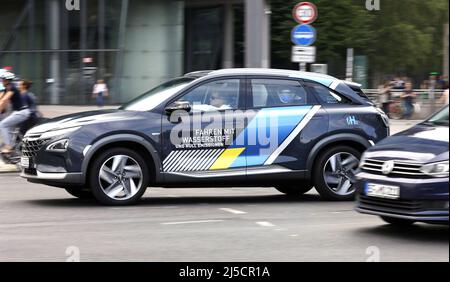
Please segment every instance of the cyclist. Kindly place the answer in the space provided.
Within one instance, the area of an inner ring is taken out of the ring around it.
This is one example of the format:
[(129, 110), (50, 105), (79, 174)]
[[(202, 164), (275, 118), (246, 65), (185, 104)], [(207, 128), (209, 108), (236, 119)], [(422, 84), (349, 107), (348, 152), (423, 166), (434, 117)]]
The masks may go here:
[(12, 113), (0, 122), (0, 133), (5, 145), (0, 152), (3, 154), (9, 154), (13, 151), (13, 146), (11, 138), (11, 130), (20, 126), (24, 122), (28, 120), (31, 115), (31, 111), (28, 105), (29, 101), (27, 93), (28, 89), (24, 86), (23, 81), (19, 85), (20, 90), (16, 88), (12, 81), (15, 79), (15, 75), (9, 71), (1, 75), (2, 82), (5, 89), (0, 100), (0, 112), (3, 112), (10, 103), (12, 107)]

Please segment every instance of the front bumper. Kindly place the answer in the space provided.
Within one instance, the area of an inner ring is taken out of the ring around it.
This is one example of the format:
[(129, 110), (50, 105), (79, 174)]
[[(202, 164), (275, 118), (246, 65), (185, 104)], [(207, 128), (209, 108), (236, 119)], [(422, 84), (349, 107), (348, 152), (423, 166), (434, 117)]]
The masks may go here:
[(23, 170), (21, 174), (21, 177), (26, 179), (28, 182), (47, 185), (56, 187), (65, 188), (76, 186), (83, 186), (84, 182), (84, 178), (82, 173), (43, 173), (36, 170), (36, 174), (28, 174)]
[[(449, 221), (449, 210), (448, 206), (449, 196), (449, 178), (430, 178), (424, 179), (402, 178), (397, 178), (361, 172), (357, 174), (356, 191), (356, 198), (357, 202), (356, 211), (361, 213), (387, 217), (391, 217), (411, 220), (420, 222), (439, 223)], [(398, 186), (400, 187), (400, 198), (396, 200), (373, 197), (368, 196), (365, 191), (367, 183), (371, 183)]]

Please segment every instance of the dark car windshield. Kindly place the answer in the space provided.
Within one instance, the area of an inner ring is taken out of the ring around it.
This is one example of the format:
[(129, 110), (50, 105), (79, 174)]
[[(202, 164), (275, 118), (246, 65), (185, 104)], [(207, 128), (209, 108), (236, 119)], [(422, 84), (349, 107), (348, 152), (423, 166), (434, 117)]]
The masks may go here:
[(446, 106), (446, 107), (436, 114), (434, 115), (425, 122), (427, 123), (437, 125), (449, 126), (449, 106)]
[(129, 102), (125, 104), (118, 109), (124, 110), (135, 111), (147, 111), (151, 110), (165, 100), (166, 100), (179, 91), (195, 79), (196, 78), (190, 77), (183, 77), (174, 79), (160, 85), (145, 93), (141, 95)]

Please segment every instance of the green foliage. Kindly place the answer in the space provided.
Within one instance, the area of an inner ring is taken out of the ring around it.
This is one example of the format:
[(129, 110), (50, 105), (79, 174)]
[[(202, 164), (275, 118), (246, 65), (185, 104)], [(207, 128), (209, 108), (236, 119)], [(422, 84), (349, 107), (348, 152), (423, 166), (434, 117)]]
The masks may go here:
[[(317, 30), (318, 39), (315, 44), (318, 49), (318, 62), (327, 63), (345, 59), (346, 49), (350, 47), (355, 49), (356, 54), (369, 56), (370, 73), (392, 74), (399, 73), (415, 76), (421, 76), (433, 70), (440, 70), (442, 66), (443, 24), (448, 22), (448, 0), (381, 0), (381, 11), (367, 11), (365, 5), (366, 0), (313, 0), (319, 11), (319, 17), (313, 25)], [(272, 58), (275, 66), (280, 67), (292, 66), (290, 62), (290, 48), (292, 44), (290, 40), (290, 33), (293, 27), (297, 24), (292, 17), (292, 9), (300, 1), (286, 0), (271, 0), (272, 14)], [(340, 66), (343, 70), (346, 66)]]

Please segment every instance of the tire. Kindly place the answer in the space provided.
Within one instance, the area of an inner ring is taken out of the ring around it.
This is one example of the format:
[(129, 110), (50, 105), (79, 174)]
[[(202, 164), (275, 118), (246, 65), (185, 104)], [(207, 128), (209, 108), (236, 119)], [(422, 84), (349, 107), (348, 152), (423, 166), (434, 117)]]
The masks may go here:
[(381, 216), (381, 219), (387, 223), (391, 224), (392, 225), (401, 227), (402, 226), (406, 227), (409, 226), (413, 225), (416, 222), (414, 221), (405, 219), (389, 217)]
[(284, 194), (289, 197), (300, 197), (304, 194), (310, 191), (313, 187), (310, 183), (306, 183), (298, 186), (290, 185), (288, 185), (275, 187), (278, 191)]
[(91, 191), (85, 190), (84, 190), (81, 188), (65, 188), (66, 191), (71, 195), (77, 198), (82, 199), (93, 199), (94, 197)]
[(136, 152), (126, 148), (112, 148), (101, 153), (94, 159), (90, 168), (89, 183), (94, 197), (100, 204), (115, 206), (121, 206), (135, 204), (141, 198), (145, 191), (149, 182), (149, 169), (147, 164), (143, 157)]
[(353, 184), (354, 180), (354, 176), (358, 167), (362, 153), (352, 147), (340, 145), (341, 146), (332, 147), (327, 149), (319, 155), (315, 162), (312, 175), (314, 186), (323, 199), (335, 201), (348, 201), (354, 199), (355, 192), (355, 188)]

